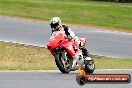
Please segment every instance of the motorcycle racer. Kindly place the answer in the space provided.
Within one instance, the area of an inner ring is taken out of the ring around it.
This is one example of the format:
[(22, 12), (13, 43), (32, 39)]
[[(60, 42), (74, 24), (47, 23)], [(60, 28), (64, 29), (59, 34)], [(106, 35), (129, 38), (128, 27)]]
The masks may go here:
[(82, 52), (79, 53), (74, 56), (73, 57), (73, 63), (72, 68), (74, 68), (78, 61), (80, 63), (78, 63), (80, 66), (84, 64), (84, 63), (85, 59), (87, 60), (92, 60), (92, 57), (91, 59), (86, 49), (82, 44), (80, 38), (79, 40), (78, 36), (76, 36), (74, 32), (67, 26), (66, 25), (62, 25), (61, 20), (59, 17), (53, 17), (50, 21), (50, 25), (52, 30), (51, 39), (57, 32), (57, 34), (61, 34), (65, 36), (65, 38), (67, 38), (73, 40), (74, 40), (75, 43), (80, 49), (85, 51), (85, 54), (87, 54), (87, 57), (84, 59), (83, 54), (82, 56)]

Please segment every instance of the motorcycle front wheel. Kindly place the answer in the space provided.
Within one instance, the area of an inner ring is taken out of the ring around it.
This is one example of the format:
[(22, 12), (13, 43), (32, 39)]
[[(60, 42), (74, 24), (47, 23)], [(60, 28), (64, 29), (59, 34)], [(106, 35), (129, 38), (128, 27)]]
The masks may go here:
[(54, 55), (56, 64), (59, 69), (61, 72), (66, 74), (70, 72), (70, 67), (69, 60), (67, 54), (68, 53), (64, 50), (62, 51), (56, 51), (56, 54)]

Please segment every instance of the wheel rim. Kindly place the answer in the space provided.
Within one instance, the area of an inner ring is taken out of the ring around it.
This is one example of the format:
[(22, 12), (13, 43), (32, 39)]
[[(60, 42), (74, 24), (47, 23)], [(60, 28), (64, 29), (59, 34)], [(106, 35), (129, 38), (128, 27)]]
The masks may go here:
[(62, 52), (61, 61), (64, 68), (64, 69), (68, 70), (70, 65), (69, 64), (69, 59), (67, 57), (67, 52), (63, 51), (65, 52)]
[(94, 64), (87, 66), (91, 69), (94, 69), (95, 67), (95, 65)]
[(93, 61), (89, 61), (89, 63), (87, 65), (89, 69), (95, 69), (95, 63), (94, 65)]

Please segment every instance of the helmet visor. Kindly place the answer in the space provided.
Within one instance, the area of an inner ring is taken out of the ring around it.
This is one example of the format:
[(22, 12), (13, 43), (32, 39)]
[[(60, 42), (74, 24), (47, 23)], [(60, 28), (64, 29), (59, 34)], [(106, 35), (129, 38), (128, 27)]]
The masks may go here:
[(58, 22), (54, 24), (52, 23), (50, 24), (51, 28), (55, 28), (60, 24)]

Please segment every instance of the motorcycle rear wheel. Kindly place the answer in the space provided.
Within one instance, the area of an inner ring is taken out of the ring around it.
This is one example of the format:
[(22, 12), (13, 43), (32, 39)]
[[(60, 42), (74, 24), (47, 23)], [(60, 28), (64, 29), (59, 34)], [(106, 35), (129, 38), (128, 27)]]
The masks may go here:
[(84, 69), (86, 73), (92, 74), (93, 73), (95, 69), (95, 65), (93, 60), (89, 61), (90, 60), (87, 61), (86, 59), (85, 64), (85, 68)]

